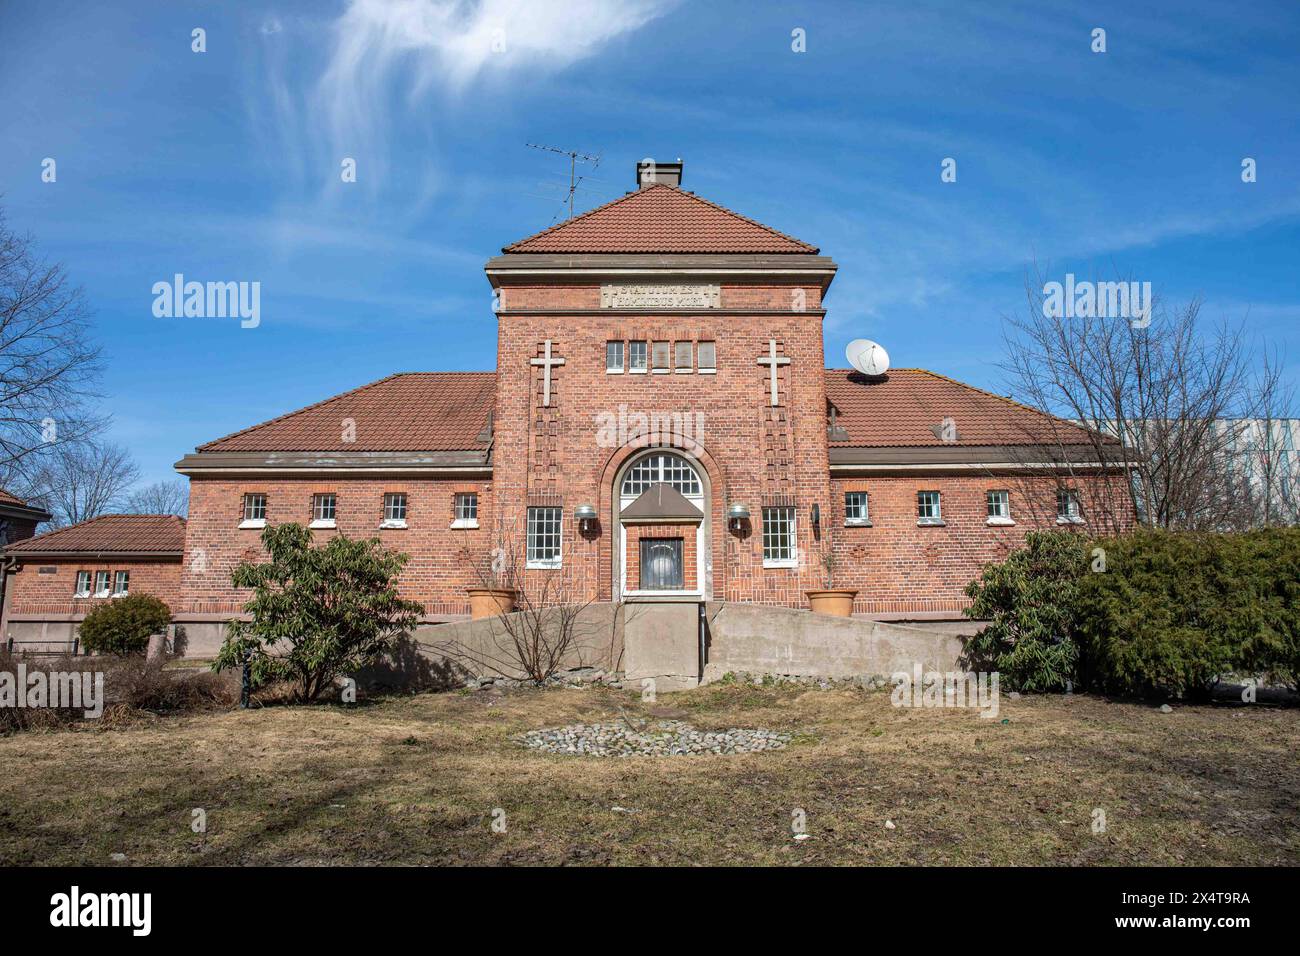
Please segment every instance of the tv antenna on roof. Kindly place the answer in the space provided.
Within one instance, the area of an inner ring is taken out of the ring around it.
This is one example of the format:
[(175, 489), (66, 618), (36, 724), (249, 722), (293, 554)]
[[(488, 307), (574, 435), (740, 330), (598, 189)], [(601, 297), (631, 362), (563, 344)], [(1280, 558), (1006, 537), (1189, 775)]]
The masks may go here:
[(568, 156), (570, 161), (570, 182), (567, 197), (569, 212), (568, 218), (572, 218), (574, 213), (574, 198), (577, 187), (585, 177), (576, 177), (576, 164), (580, 162), (585, 163), (590, 163), (593, 171), (598, 167), (601, 157), (597, 155), (592, 155), (542, 144), (525, 143), (527, 147)]

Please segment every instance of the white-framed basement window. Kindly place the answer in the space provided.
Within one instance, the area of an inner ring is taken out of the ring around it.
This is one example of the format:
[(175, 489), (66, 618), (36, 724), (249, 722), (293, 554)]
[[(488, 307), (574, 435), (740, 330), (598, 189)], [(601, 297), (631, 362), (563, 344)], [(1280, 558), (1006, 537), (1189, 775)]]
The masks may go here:
[(762, 507), (763, 566), (770, 568), (792, 568), (797, 566), (796, 535), (796, 515), (794, 506)]
[(986, 491), (986, 509), (987, 513), (986, 524), (993, 526), (1009, 526), (1015, 524), (1010, 515), (1009, 496), (1009, 491), (998, 489)]
[(625, 350), (624, 341), (611, 341), (606, 343), (606, 372), (612, 374), (623, 374), (625, 366)]
[(115, 572), (112, 596), (114, 597), (127, 596), (129, 589), (129, 572), (120, 570)]
[(106, 570), (95, 572), (95, 588), (93, 596), (97, 598), (105, 598), (110, 596), (110, 572)]
[(77, 571), (73, 598), (88, 598), (91, 594), (91, 573), (88, 571)]
[(380, 524), (381, 529), (405, 529), (407, 525), (407, 495), (403, 493), (385, 493), (384, 499), (383, 517)]
[(243, 497), (243, 509), (242, 520), (238, 526), (242, 529), (252, 528), (257, 529), (264, 528), (266, 524), (266, 516), (267, 496), (263, 493), (246, 493)]
[(1073, 489), (1062, 488), (1057, 490), (1057, 524), (1077, 524), (1083, 522), (1080, 509), (1079, 497), (1077, 491)]
[(313, 496), (311, 528), (336, 528), (336, 495), (332, 493), (320, 493)]
[(917, 491), (917, 526), (941, 526), (946, 523), (942, 520), (940, 491)]
[(865, 491), (845, 492), (845, 526), (870, 526), (868, 493)]
[(452, 528), (463, 528), (470, 529), (479, 527), (478, 514), (478, 493), (464, 492), (455, 494), (454, 503), (454, 518)]
[(628, 346), (628, 372), (633, 373), (646, 373), (648, 369), (648, 342), (643, 341), (629, 341)]
[(562, 508), (553, 506), (536, 506), (527, 508), (526, 549), (526, 567), (530, 569), (553, 569), (561, 567), (562, 554), (561, 526)]

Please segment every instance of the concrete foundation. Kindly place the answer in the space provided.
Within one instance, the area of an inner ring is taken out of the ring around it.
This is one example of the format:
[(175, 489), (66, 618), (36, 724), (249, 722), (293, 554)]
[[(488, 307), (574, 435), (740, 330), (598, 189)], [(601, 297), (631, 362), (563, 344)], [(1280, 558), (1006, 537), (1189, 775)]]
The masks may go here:
[(641, 687), (644, 680), (653, 680), (656, 692), (689, 689), (700, 684), (699, 607), (698, 602), (665, 603), (627, 603), (624, 637), (625, 658), (624, 663), (625, 679), (632, 688)]

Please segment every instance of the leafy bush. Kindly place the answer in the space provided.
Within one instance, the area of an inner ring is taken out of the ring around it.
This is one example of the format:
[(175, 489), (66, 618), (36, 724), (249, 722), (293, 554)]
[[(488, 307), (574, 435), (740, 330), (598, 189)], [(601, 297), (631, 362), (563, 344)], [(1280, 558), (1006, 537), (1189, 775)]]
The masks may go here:
[(989, 626), (967, 644), (966, 657), (971, 668), (999, 670), (1010, 687), (1034, 691), (1061, 689), (1067, 679), (1087, 689), (1129, 696), (1174, 695), (1204, 700), (1223, 674), (1267, 674), (1295, 686), (1300, 678), (1300, 529), (1269, 529), (1242, 534), (1176, 533), (1151, 529), (1091, 543), (1071, 532), (1029, 533), (1025, 546), (999, 564), (989, 564), (965, 590), (973, 601), (966, 615), (990, 621)]
[(151, 635), (164, 633), (171, 619), (170, 608), (155, 596), (141, 593), (114, 599), (91, 610), (80, 625), (79, 635), (82, 646), (89, 652), (122, 655), (144, 653)]
[(974, 600), (965, 613), (972, 618), (989, 620), (988, 626), (966, 644), (967, 666), (974, 670), (998, 671), (1009, 687), (1029, 691), (1064, 690), (1068, 681), (1077, 683), (1079, 650), (1073, 632), (1078, 610), (1080, 580), (1089, 567), (1086, 539), (1070, 531), (1029, 532), (1024, 548), (1012, 552), (1003, 563), (986, 565), (979, 578), (969, 583), (964, 592)]
[(265, 563), (242, 562), (231, 575), (234, 586), (255, 591), (245, 608), (253, 620), (228, 622), (226, 638), (214, 664), (216, 670), (241, 667), (248, 659), (254, 688), (275, 680), (294, 684), (294, 700), (314, 701), (339, 673), (356, 672), (378, 660), (398, 635), (415, 627), (424, 607), (399, 597), (395, 581), (409, 557), (384, 548), (378, 539), (355, 540), (339, 534), (317, 549), (311, 546), (312, 535), (309, 529), (293, 523), (264, 529), (261, 540), (271, 559)]
[(1230, 672), (1257, 674), (1270, 671), (1295, 683), (1297, 635), (1300, 628), (1300, 530), (1271, 529), (1243, 534), (1176, 533), (1148, 531), (1097, 542), (1106, 554), (1106, 573), (1088, 574), (1082, 583), (1078, 632), (1089, 686), (1111, 693), (1145, 696), (1165, 694), (1205, 700), (1221, 675)]

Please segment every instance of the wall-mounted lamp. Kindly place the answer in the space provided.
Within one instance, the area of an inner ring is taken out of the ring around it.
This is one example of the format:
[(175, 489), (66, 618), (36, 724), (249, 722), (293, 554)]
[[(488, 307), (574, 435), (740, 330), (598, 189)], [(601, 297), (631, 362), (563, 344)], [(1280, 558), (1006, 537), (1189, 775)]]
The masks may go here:
[(734, 503), (729, 506), (727, 512), (728, 524), (732, 531), (739, 531), (743, 522), (747, 521), (750, 517), (750, 512), (747, 506), (742, 503)]
[(819, 532), (820, 528), (820, 511), (819, 504), (815, 503), (811, 505), (811, 512), (810, 514), (812, 526), (815, 532)]
[(588, 504), (583, 504), (576, 507), (574, 513), (574, 518), (579, 524), (580, 529), (585, 532), (589, 530), (590, 524), (596, 520), (597, 516), (597, 511), (594, 505)]

